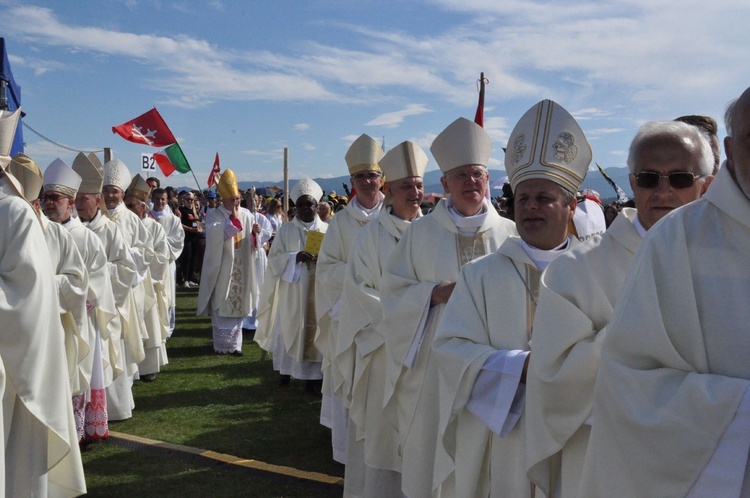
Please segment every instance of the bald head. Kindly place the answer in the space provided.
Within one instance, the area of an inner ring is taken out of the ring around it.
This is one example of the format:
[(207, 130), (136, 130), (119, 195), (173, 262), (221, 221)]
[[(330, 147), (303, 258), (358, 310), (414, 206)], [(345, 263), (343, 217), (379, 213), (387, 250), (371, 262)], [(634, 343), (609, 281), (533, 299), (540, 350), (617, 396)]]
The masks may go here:
[(730, 136), (726, 137), (724, 142), (727, 159), (727, 167), (732, 174), (737, 184), (750, 200), (750, 87), (743, 92), (743, 94), (729, 107), (728, 120)]

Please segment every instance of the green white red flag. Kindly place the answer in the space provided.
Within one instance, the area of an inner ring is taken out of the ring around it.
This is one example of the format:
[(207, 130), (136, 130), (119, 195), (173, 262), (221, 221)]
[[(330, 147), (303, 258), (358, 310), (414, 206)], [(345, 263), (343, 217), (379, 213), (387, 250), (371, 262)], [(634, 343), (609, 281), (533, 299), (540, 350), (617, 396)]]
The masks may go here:
[(186, 173), (191, 170), (190, 166), (179, 144), (174, 143), (168, 147), (153, 154), (154, 159), (165, 176), (169, 176), (176, 171), (180, 173)]

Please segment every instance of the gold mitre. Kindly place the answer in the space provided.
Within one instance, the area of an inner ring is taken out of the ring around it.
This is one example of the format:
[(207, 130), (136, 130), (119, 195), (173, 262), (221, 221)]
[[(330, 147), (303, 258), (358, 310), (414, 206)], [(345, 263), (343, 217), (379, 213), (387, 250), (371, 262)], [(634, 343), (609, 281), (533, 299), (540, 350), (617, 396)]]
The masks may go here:
[(140, 174), (136, 174), (133, 178), (128, 187), (126, 191), (126, 196), (132, 196), (141, 201), (145, 203), (148, 202), (150, 194), (150, 187), (147, 181), (140, 176)]
[(384, 151), (379, 143), (366, 134), (362, 134), (354, 141), (346, 153), (345, 160), (347, 164), (350, 176), (362, 171), (381, 171), (379, 164), (379, 160), (383, 157)]
[(28, 156), (22, 153), (20, 153), (13, 157), (8, 167), (8, 171), (16, 178), (21, 185), (24, 198), (29, 202), (36, 200), (39, 196), (42, 187), (43, 179), (41, 171), (38, 165)]
[(81, 152), (75, 158), (72, 165), (72, 169), (80, 176), (82, 180), (78, 192), (84, 194), (97, 194), (101, 192), (103, 182), (104, 172), (102, 166), (93, 162), (91, 159)]
[(223, 200), (236, 197), (240, 195), (238, 184), (235, 174), (231, 169), (226, 169), (221, 175), (217, 187), (217, 191)]
[(309, 178), (302, 178), (295, 184), (290, 193), (290, 199), (296, 203), (299, 198), (304, 195), (310, 195), (315, 201), (319, 201), (323, 197), (323, 193), (322, 189), (317, 182)]
[(119, 188), (124, 192), (131, 181), (131, 175), (127, 167), (124, 162), (118, 159), (113, 159), (104, 164), (104, 171), (103, 186), (115, 186)]
[(458, 167), (473, 165), (488, 166), (493, 143), (490, 137), (483, 127), (465, 118), (460, 117), (443, 130), (434, 140), (430, 149), (442, 172), (446, 173)]
[(586, 175), (592, 156), (591, 148), (582, 130), (576, 121), (563, 107), (551, 100), (543, 100), (527, 111), (518, 122), (510, 136), (505, 156), (505, 166), (513, 191), (524, 180), (535, 178), (548, 179), (558, 184), (573, 194), (577, 192)]
[(54, 191), (70, 198), (74, 199), (82, 181), (81, 177), (61, 159), (57, 158), (46, 168), (43, 178), (43, 187), (45, 192)]
[(417, 145), (410, 141), (404, 141), (387, 152), (379, 162), (381, 168), (385, 176), (388, 181), (393, 181), (409, 177), (422, 177), (426, 169), (429, 160), (425, 152)]

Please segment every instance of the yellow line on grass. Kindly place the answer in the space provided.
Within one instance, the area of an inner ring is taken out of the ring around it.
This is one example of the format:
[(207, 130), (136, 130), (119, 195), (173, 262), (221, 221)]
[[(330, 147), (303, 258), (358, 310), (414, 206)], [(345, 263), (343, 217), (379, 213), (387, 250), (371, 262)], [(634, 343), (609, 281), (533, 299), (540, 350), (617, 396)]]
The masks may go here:
[(322, 473), (305, 471), (285, 466), (276, 465), (250, 459), (245, 459), (230, 455), (193, 447), (165, 442), (118, 432), (110, 430), (109, 434), (111, 438), (123, 440), (133, 443), (162, 448), (173, 451), (197, 455), (206, 458), (231, 465), (248, 468), (295, 478), (313, 481), (326, 484), (343, 484), (343, 478), (328, 475)]

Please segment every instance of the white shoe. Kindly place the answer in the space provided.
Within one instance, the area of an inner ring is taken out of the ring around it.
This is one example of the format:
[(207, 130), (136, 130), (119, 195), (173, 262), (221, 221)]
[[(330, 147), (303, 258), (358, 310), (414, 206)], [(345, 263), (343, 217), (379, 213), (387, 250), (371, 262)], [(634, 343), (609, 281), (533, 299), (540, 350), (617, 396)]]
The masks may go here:
[(190, 288), (191, 286), (189, 281), (185, 281), (183, 284), (183, 287), (186, 288)]

